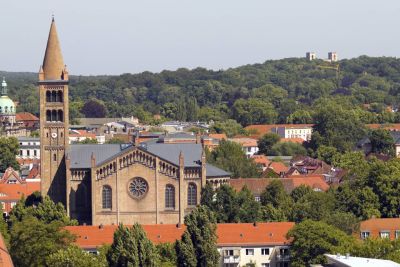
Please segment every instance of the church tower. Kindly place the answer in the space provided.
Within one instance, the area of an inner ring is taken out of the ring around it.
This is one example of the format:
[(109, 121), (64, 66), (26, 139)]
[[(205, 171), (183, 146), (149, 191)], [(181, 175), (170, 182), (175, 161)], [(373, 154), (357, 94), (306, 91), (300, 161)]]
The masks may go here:
[(43, 64), (40, 68), (39, 75), (40, 114), (41, 168), (41, 191), (43, 195), (49, 195), (54, 202), (60, 202), (66, 206), (66, 172), (65, 155), (69, 147), (68, 142), (69, 119), (68, 100), (68, 72), (64, 64), (59, 41), (57, 34), (55, 22), (53, 17), (51, 24)]

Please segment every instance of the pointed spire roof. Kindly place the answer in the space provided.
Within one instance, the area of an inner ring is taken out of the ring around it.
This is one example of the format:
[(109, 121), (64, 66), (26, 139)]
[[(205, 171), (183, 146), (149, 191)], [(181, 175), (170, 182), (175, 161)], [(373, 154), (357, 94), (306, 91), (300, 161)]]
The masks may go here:
[(48, 40), (42, 67), (44, 74), (44, 80), (61, 80), (64, 68), (64, 64), (57, 32), (55, 22), (53, 17), (48, 38)]

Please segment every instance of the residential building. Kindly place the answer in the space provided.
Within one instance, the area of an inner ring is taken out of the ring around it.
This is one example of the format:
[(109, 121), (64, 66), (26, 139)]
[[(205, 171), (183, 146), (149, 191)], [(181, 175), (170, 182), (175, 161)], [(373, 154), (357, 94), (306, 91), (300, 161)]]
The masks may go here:
[[(255, 266), (268, 266), (272, 267), (279, 266), (289, 266), (290, 262), (290, 241), (286, 237), (287, 233), (295, 224), (291, 222), (271, 222), (267, 223), (248, 223), (226, 224), (218, 224), (216, 230), (217, 238), (217, 246), (221, 256), (220, 266), (225, 267), (240, 267), (252, 262), (258, 264)], [(111, 244), (113, 240), (113, 234), (117, 227), (116, 225), (102, 225), (98, 226), (70, 226), (64, 227), (77, 237), (76, 244), (83, 249), (90, 252), (96, 252), (99, 247), (105, 244)], [(165, 243), (172, 243), (181, 238), (182, 235), (186, 228), (185, 225), (178, 225), (164, 224), (162, 225), (142, 225), (147, 236), (154, 244)]]
[(19, 154), (15, 157), (18, 159), (40, 159), (40, 138), (34, 137), (18, 137), (19, 147)]
[(306, 58), (308, 61), (312, 61), (316, 59), (316, 53), (314, 52), (307, 52), (306, 54)]
[(16, 113), (16, 122), (24, 127), (28, 133), (30, 133), (39, 129), (39, 118), (32, 114), (28, 112), (19, 112), (21, 113)]
[[(284, 178), (275, 178), (282, 182), (283, 185), (286, 192), (289, 193), (299, 186), (304, 185), (308, 186), (315, 191), (326, 191), (329, 189), (329, 185), (325, 181), (323, 175), (313, 175), (311, 176), (300, 176)], [(230, 179), (229, 182), (233, 189), (238, 192), (245, 186), (251, 191), (256, 201), (260, 201), (261, 195), (265, 189), (274, 179), (272, 178), (238, 178), (236, 179)]]
[(400, 218), (371, 218), (371, 219), (360, 222), (359, 236), (357, 236), (361, 239), (372, 238), (388, 238), (392, 240), (400, 238)]
[(258, 147), (257, 140), (255, 139), (250, 138), (246, 138), (242, 137), (244, 138), (232, 138), (227, 140), (240, 144), (242, 147), (242, 149), (245, 154), (247, 158), (249, 158), (258, 153), (259, 149)]
[(268, 133), (274, 133), (278, 134), (282, 138), (300, 138), (305, 141), (309, 141), (311, 139), (312, 131), (313, 124), (266, 124), (264, 125), (250, 125), (244, 128), (247, 130), (253, 135), (257, 137), (258, 139)]
[(271, 163), (271, 161), (264, 155), (253, 155), (251, 157), (258, 166), (260, 166), (261, 170), (264, 171), (268, 168)]
[(338, 56), (336, 52), (329, 52), (328, 55), (328, 60), (332, 62), (337, 62), (338, 60)]

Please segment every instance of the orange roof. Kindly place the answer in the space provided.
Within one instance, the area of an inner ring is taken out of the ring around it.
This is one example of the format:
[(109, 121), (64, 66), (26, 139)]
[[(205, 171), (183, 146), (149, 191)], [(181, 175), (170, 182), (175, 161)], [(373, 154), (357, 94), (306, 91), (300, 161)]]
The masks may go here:
[(302, 185), (306, 185), (310, 187), (315, 190), (319, 190), (326, 191), (329, 189), (329, 186), (321, 175), (313, 175), (311, 176), (295, 176), (287, 178), (246, 178), (230, 179), (229, 182), (230, 186), (232, 186), (234, 190), (239, 191), (245, 186), (256, 196), (260, 195), (270, 183), (273, 179), (277, 179), (282, 182), (286, 192), (290, 193), (293, 189)]
[(385, 129), (391, 131), (400, 131), (400, 123), (395, 123), (391, 124), (366, 124), (366, 127), (370, 129)]
[(253, 132), (251, 131), (255, 131), (256, 132), (258, 137), (260, 138), (261, 137), (267, 133), (271, 132), (272, 129), (281, 127), (290, 128), (309, 128), (315, 126), (312, 124), (266, 124), (262, 125), (250, 125), (244, 128), (247, 130)]
[(273, 170), (275, 173), (280, 174), (282, 172), (284, 173), (288, 171), (289, 168), (283, 163), (281, 162), (272, 162), (269, 166), (269, 168)]
[(17, 201), (24, 195), (25, 197), (31, 194), (36, 191), (40, 191), (40, 182), (26, 182), (28, 183), (18, 184), (0, 184), (0, 201)]
[[(255, 225), (251, 223), (221, 224), (217, 225), (218, 246), (237, 245), (281, 245), (290, 243), (286, 236), (287, 232), (295, 225), (291, 222), (270, 222), (268, 223), (258, 223)], [(106, 225), (104, 226), (65, 226), (66, 229), (77, 236), (76, 244), (82, 248), (89, 249), (93, 249), (104, 244), (111, 244), (113, 241), (113, 235), (117, 225)], [(172, 224), (159, 224), (157, 225), (142, 225), (149, 239), (155, 244), (162, 243), (172, 243), (181, 237), (186, 228), (184, 225), (178, 227)]]
[(304, 143), (304, 139), (300, 138), (282, 138), (281, 137), (280, 142), (289, 142), (302, 144)]
[(23, 158), (18, 158), (16, 159), (18, 163), (18, 164), (23, 165), (35, 164), (36, 162), (36, 164), (40, 162), (40, 159)]
[(264, 166), (268, 166), (270, 164), (270, 160), (264, 155), (254, 155), (250, 157), (253, 159), (255, 163), (260, 164)]
[(96, 139), (96, 135), (94, 133), (90, 133), (84, 130), (75, 130), (71, 132), (70, 132), (69, 136), (72, 137), (85, 137), (89, 138)]
[(20, 113), (16, 113), (16, 121), (39, 121), (39, 118), (32, 114), (28, 112), (22, 112)]
[(360, 222), (360, 232), (370, 232), (370, 237), (374, 238), (378, 238), (381, 231), (389, 231), (390, 237), (391, 240), (395, 239), (395, 231), (400, 231), (400, 218), (373, 218), (368, 220)]
[(226, 134), (222, 133), (224, 134), (209, 134), (209, 137), (216, 139), (223, 140), (221, 139), (225, 139), (226, 141), (227, 137)]
[(0, 267), (12, 267), (14, 266), (12, 260), (5, 243), (3, 238), (1, 234), (0, 235)]
[(229, 140), (238, 143), (243, 147), (256, 147), (258, 146), (257, 141), (256, 139), (249, 138), (245, 137), (247, 138), (233, 138)]

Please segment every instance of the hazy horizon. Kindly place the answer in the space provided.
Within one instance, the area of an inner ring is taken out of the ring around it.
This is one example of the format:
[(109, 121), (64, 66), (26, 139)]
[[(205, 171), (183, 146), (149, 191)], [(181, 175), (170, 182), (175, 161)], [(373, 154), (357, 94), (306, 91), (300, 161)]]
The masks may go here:
[(336, 51), (340, 59), (357, 57), (361, 55), (376, 56), (400, 57), (399, 38), (393, 29), (400, 24), (400, 1), (388, 0), (380, 4), (371, 0), (361, 1), (329, 0), (325, 1), (311, 0), (298, 1), (292, 0), (284, 0), (277, 2), (257, 0), (244, 2), (223, 0), (217, 1), (206, 0), (201, 2), (173, 0), (167, 1), (151, 0), (144, 2), (124, 0), (116, 2), (87, 0), (83, 2), (75, 0), (68, 1), (41, 0), (22, 4), (11, 1), (2, 4), (2, 13), (0, 20), (2, 27), (2, 48), (0, 52), (0, 70), (12, 72), (37, 72), (42, 62), (52, 15), (54, 13), (64, 58), (72, 75), (117, 75), (125, 73), (139, 73), (145, 71), (157, 72), (182, 68), (192, 69), (198, 67), (216, 70), (231, 68), (247, 64), (262, 63), (267, 60), (297, 57), (304, 57), (307, 50), (316, 52), (318, 58), (326, 58), (329, 51)]

